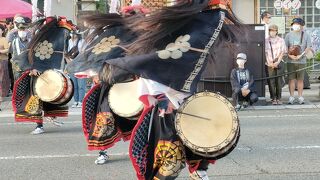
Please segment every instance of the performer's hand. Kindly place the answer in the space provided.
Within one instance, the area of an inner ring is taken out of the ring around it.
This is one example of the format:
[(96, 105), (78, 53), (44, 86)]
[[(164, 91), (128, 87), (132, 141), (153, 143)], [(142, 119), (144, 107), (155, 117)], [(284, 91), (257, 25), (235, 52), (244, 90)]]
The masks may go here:
[(168, 107), (166, 111), (166, 114), (171, 114), (175, 108), (175, 107), (170, 101), (168, 104)]
[(29, 74), (31, 77), (31, 75), (35, 76), (39, 76), (41, 74), (40, 71), (36, 70), (37, 69), (32, 69)]
[(92, 77), (92, 79), (94, 83), (95, 84), (99, 84), (100, 82), (99, 77), (100, 76), (96, 75)]
[(155, 106), (158, 102), (158, 100), (152, 96), (151, 97), (149, 94), (148, 99), (149, 106)]

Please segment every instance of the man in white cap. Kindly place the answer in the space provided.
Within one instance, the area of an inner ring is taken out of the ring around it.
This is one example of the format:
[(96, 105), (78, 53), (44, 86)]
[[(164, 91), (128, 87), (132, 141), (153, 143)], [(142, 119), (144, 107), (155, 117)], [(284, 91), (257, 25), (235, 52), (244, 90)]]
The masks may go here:
[[(13, 29), (8, 32), (6, 37), (8, 42), (9, 42), (10, 45), (14, 39), (18, 37), (18, 26), (22, 24), (26, 26), (27, 26), (27, 23), (22, 15), (18, 14), (14, 17), (13, 21), (14, 27), (14, 29)], [(31, 39), (32, 35), (31, 31), (29, 30), (27, 30), (27, 38), (30, 39)]]
[[(245, 68), (245, 64), (247, 60), (247, 56), (243, 53), (239, 53), (237, 56), (236, 62), (238, 66), (239, 67), (235, 68), (231, 71), (230, 78), (233, 94), (232, 92), (232, 97), (237, 110), (241, 110), (241, 107), (246, 107), (250, 104), (251, 105), (256, 102), (258, 101), (258, 97), (256, 93), (254, 91), (253, 82), (254, 84), (253, 76), (250, 72), (249, 69)], [(242, 105), (239, 103), (242, 102)]]

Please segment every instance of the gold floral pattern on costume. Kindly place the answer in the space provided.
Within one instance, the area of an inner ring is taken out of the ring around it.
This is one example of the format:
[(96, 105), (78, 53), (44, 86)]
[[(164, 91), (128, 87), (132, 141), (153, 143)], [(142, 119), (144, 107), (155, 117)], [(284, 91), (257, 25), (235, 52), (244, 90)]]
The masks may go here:
[(114, 119), (111, 113), (107, 112), (104, 112), (97, 114), (96, 120), (96, 124), (94, 128), (94, 130), (92, 136), (99, 137), (97, 138), (104, 136), (108, 136), (113, 132), (115, 128)]
[(189, 42), (188, 41), (190, 40), (191, 36), (187, 34), (185, 35), (180, 36), (174, 41), (176, 42), (168, 44), (164, 50), (157, 51), (158, 55), (159, 58), (163, 59), (167, 59), (171, 58), (174, 59), (178, 59), (182, 57), (184, 52), (187, 52), (191, 46)]
[(44, 40), (42, 43), (38, 44), (36, 48), (35, 49), (35, 56), (40, 58), (40, 60), (50, 59), (50, 58), (54, 51), (53, 48), (53, 44), (48, 42), (47, 40)]
[(165, 177), (170, 176), (177, 176), (181, 169), (184, 167), (185, 163), (185, 156), (182, 143), (179, 141), (172, 142), (163, 140), (159, 140), (158, 143), (154, 153), (154, 163), (153, 168), (155, 169), (159, 169), (159, 174), (160, 174)]
[(106, 37), (102, 39), (101, 40), (99, 43), (94, 46), (92, 52), (97, 55), (103, 53), (105, 53), (111, 51), (112, 48), (117, 47), (117, 46), (120, 42), (121, 41), (114, 36), (109, 36), (111, 37)]
[(31, 114), (36, 114), (40, 107), (39, 98), (36, 96), (31, 96), (28, 101), (25, 107), (25, 111)]

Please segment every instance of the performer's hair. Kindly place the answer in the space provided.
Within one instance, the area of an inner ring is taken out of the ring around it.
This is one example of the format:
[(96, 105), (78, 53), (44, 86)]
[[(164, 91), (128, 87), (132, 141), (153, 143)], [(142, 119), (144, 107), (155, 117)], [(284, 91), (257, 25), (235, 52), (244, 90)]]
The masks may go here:
[(121, 16), (119, 14), (113, 13), (109, 13), (111, 14), (98, 14), (87, 16), (83, 18), (87, 23), (90, 26), (94, 27), (94, 31), (85, 38), (85, 40), (88, 44), (89, 43), (97, 36), (104, 32), (106, 28), (112, 27), (116, 25), (120, 25), (123, 24), (123, 20)]
[[(137, 40), (127, 46), (128, 50), (129, 50), (128, 54), (142, 54), (147, 53), (153, 50), (156, 45), (164, 38), (182, 27), (186, 24), (193, 19), (194, 15), (208, 8), (208, 0), (194, 0), (186, 1), (188, 0), (183, 0), (176, 5), (171, 7), (167, 7), (157, 10), (144, 18), (141, 18), (134, 21), (128, 21), (128, 25), (134, 32), (138, 34)], [(231, 11), (230, 8), (230, 13), (226, 10), (226, 17), (234, 24), (239, 25), (240, 23)], [(226, 36), (230, 36), (230, 32), (226, 31), (229, 28), (224, 28), (221, 30), (226, 30), (222, 33)]]
[[(86, 38), (86, 42), (91, 42), (94, 38), (102, 33), (108, 28), (115, 26), (122, 25), (123, 25), (125, 29), (127, 27), (126, 24), (127, 21), (131, 21), (135, 19), (138, 19), (145, 16), (141, 13), (137, 13), (135, 10), (134, 12), (127, 14), (130, 16), (126, 16), (114, 13), (102, 14), (97, 14), (84, 17), (84, 19), (89, 25), (94, 27), (94, 31), (88, 36)], [(129, 20), (125, 21), (124, 19), (127, 18), (131, 20)], [(129, 32), (129, 27), (128, 29), (128, 34)]]

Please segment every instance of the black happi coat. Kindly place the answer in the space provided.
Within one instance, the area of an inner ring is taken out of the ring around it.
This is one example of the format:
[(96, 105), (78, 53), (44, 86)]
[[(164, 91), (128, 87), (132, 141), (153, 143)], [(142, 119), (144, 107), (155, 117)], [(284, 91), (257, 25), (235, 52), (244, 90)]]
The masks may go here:
[[(25, 71), (21, 77), (15, 82), (14, 90), (12, 99), (13, 101), (12, 105), (15, 112), (15, 121), (28, 121), (42, 123), (42, 116), (51, 116), (53, 117), (58, 116), (63, 117), (68, 115), (68, 108), (65, 104), (71, 99), (72, 95), (70, 97), (64, 104), (53, 104), (41, 101), (34, 93), (34, 84), (39, 77), (29, 76), (29, 69), (35, 69), (41, 72), (50, 69), (55, 69), (62, 70), (64, 66), (64, 62), (63, 55), (65, 48), (66, 40), (69, 33), (69, 29), (62, 27), (60, 27), (58, 23), (54, 23), (48, 30), (38, 41), (37, 44), (33, 50), (28, 49), (12, 60), (14, 66), (18, 67), (21, 71)], [(31, 64), (28, 54), (31, 50), (32, 58)], [(47, 28), (44, 24), (42, 28)]]
[[(132, 73), (144, 78), (156, 81), (179, 91), (188, 92), (195, 92), (197, 84), (207, 62), (207, 55), (209, 54), (209, 50), (212, 46), (217, 38), (224, 22), (225, 12), (218, 10), (206, 11), (196, 14), (192, 20), (170, 36), (163, 39), (162, 44), (157, 47), (156, 50), (148, 54), (128, 56), (121, 58), (107, 60), (106, 63), (116, 68), (117, 67), (123, 71), (118, 71), (118, 74), (114, 74), (110, 81), (117, 81), (118, 77), (123, 76), (126, 72)], [(190, 46), (193, 48), (204, 50), (206, 52), (199, 52), (191, 50), (186, 50), (185, 46)], [(181, 44), (179, 46), (175, 46), (169, 43)]]

